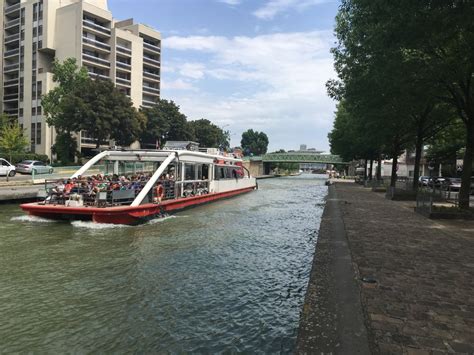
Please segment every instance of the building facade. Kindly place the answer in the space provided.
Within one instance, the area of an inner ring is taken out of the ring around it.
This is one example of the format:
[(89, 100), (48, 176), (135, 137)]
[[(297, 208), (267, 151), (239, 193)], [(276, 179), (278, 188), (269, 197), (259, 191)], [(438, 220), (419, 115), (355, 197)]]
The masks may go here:
[[(46, 124), (41, 105), (41, 97), (54, 87), (51, 70), (54, 58), (61, 62), (68, 58), (75, 58), (78, 65), (86, 68), (92, 78), (108, 78), (132, 100), (135, 107), (150, 107), (160, 98), (161, 49), (161, 37), (160, 33), (142, 24), (135, 24), (132, 19), (121, 21), (114, 20), (105, 0), (4, 0), (0, 10), (0, 25), (2, 29), (0, 54), (2, 71), (0, 86), (1, 105), (0, 109), (7, 114), (17, 117), (31, 143), (31, 151), (50, 156), (55, 137), (54, 129)], [(78, 145), (81, 150), (95, 147), (95, 142), (87, 136), (87, 132), (80, 132), (78, 139)]]

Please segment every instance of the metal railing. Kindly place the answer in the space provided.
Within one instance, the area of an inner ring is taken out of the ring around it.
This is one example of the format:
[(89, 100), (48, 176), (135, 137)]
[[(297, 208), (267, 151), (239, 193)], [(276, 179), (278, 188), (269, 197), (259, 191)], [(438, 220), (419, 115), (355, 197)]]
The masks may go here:
[(19, 2), (18, 4), (16, 4), (9, 6), (5, 7), (5, 14), (8, 14), (9, 13), (17, 10), (20, 9), (21, 5)]
[(131, 64), (125, 62), (117, 61), (116, 62), (116, 66), (127, 70), (130, 71), (131, 69)]
[(20, 24), (20, 20), (18, 17), (17, 19), (11, 20), (5, 23), (5, 29), (7, 29), (7, 28), (15, 26)]
[(156, 60), (152, 58), (146, 57), (144, 55), (143, 59), (145, 63), (160, 67), (161, 64), (160, 61)]
[(147, 86), (143, 86), (143, 91), (144, 91), (154, 94), (158, 94), (160, 93), (160, 89), (156, 88), (149, 87)]
[(161, 51), (160, 47), (158, 46), (153, 45), (146, 42), (143, 43), (144, 47), (145, 48), (155, 52), (160, 53)]
[(116, 45), (116, 50), (121, 53), (126, 54), (130, 56), (132, 53), (131, 49), (118, 45)]
[(5, 37), (4, 42), (7, 43), (14, 41), (15, 41), (19, 40), (20, 36), (20, 34), (18, 33), (16, 34), (15, 34)]
[(160, 75), (158, 74), (151, 73), (146, 71), (143, 71), (143, 76), (153, 80), (159, 81), (160, 79)]
[(111, 47), (108, 44), (95, 40), (85, 37), (82, 37), (84, 43), (90, 44), (91, 45), (95, 47), (97, 47), (101, 49), (105, 49), (106, 51), (110, 51)]
[(20, 69), (19, 68), (19, 63), (15, 63), (17, 64), (8, 65), (4, 66), (4, 72), (12, 71)]
[(97, 24), (91, 21), (87, 20), (83, 20), (83, 24), (84, 26), (98, 31), (102, 33), (106, 34), (110, 36), (111, 32), (112, 31), (108, 28)]
[(82, 54), (83, 60), (85, 60), (91, 62), (92, 62), (109, 67), (110, 67), (110, 63), (108, 60), (97, 57), (84, 53)]
[(120, 77), (116, 77), (116, 81), (117, 83), (129, 86), (131, 86), (131, 80), (122, 78)]

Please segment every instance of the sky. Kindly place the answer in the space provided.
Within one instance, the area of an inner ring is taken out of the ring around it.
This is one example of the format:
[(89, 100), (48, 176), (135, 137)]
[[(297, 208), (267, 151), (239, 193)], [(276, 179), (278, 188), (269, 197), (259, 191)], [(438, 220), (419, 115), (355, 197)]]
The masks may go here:
[(336, 104), (327, 96), (325, 84), (328, 79), (336, 78), (330, 49), (336, 44), (333, 32), (338, 5), (337, 0), (108, 0), (109, 8), (115, 18), (122, 19), (133, 17), (135, 21), (152, 27), (162, 33), (162, 68), (161, 97), (175, 102), (190, 120), (205, 118), (231, 133), (231, 146), (240, 146), (241, 133), (249, 129), (265, 132), (269, 138), (269, 152), (280, 149), (297, 150), (301, 144), (320, 150), (329, 151), (327, 135), (331, 129)]

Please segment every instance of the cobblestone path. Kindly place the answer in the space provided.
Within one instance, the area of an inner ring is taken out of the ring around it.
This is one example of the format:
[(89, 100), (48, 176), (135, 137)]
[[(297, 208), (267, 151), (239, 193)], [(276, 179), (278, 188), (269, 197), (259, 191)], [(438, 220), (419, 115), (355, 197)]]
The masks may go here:
[(370, 346), (373, 353), (416, 354), (461, 353), (474, 354), (474, 221), (455, 221), (443, 222), (430, 220), (415, 213), (409, 204), (386, 200), (382, 195), (353, 184), (337, 184), (336, 189), (345, 229), (357, 278), (370, 277), (376, 280), (376, 284), (361, 283), (361, 301), (366, 320)]

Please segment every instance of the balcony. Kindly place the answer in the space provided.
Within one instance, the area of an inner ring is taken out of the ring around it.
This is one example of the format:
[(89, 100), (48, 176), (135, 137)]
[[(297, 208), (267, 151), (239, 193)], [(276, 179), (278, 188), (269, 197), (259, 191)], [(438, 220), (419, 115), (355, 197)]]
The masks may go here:
[(18, 11), (20, 9), (21, 5), (19, 2), (18, 4), (16, 4), (5, 7), (5, 15)]
[(142, 75), (148, 79), (156, 81), (160, 81), (160, 75), (158, 74), (156, 74), (144, 71)]
[(11, 20), (5, 23), (5, 29), (8, 29), (12, 27), (18, 26), (20, 24), (20, 20), (18, 17), (17, 19)]
[(147, 107), (151, 107), (157, 104), (156, 103), (156, 102), (148, 100), (143, 99), (142, 102), (142, 106)]
[(83, 41), (83, 43), (91, 46), (95, 49), (98, 49), (103, 51), (110, 52), (111, 47), (108, 44), (95, 40), (85, 37), (82, 37)]
[(17, 49), (12, 49), (4, 52), (4, 58), (15, 56), (18, 56), (19, 54), (19, 48), (15, 48)]
[(160, 67), (160, 61), (147, 57), (144, 56), (143, 59), (144, 63), (145, 63), (158, 67)]
[(119, 61), (117, 61), (116, 64), (117, 69), (125, 69), (127, 71), (131, 71), (131, 65), (127, 63)]
[(18, 86), (19, 84), (19, 78), (14, 78), (16, 79), (5, 80), (3, 84), (5, 88), (6, 87), (11, 87)]
[(109, 68), (110, 66), (110, 62), (107, 60), (87, 54), (83, 53), (82, 55), (82, 59), (85, 61)]
[(97, 78), (106, 79), (110, 79), (110, 77), (106, 75), (93, 72), (89, 71), (88, 72), (89, 76), (93, 79)]
[(11, 94), (5, 94), (3, 98), (4, 103), (5, 102), (18, 101), (19, 95), (18, 93), (15, 93)]
[(19, 68), (19, 63), (14, 63), (16, 64), (6, 65), (4, 67), (4, 73), (5, 73), (18, 70)]
[(143, 86), (142, 88), (144, 92), (148, 93), (146, 94), (156, 95), (160, 95), (160, 89), (151, 87)]
[(116, 48), (117, 52), (119, 52), (125, 54), (129, 56), (131, 56), (132, 52), (131, 49), (121, 46), (117, 45)]
[(161, 53), (161, 48), (158, 46), (156, 46), (145, 42), (143, 43), (144, 49), (149, 50), (156, 53)]
[(107, 35), (110, 36), (111, 32), (112, 31), (108, 28), (101, 25), (99, 25), (91, 21), (87, 20), (83, 20), (83, 26), (94, 30)]
[(20, 35), (21, 34), (18, 33), (5, 37), (4, 43), (6, 44), (10, 42), (17, 41), (19, 40), (20, 36)]
[(5, 113), (9, 115), (18, 115), (19, 110), (16, 106), (16, 108), (9, 108), (5, 107), (4, 110)]
[(119, 84), (124, 85), (128, 87), (132, 86), (131, 85), (131, 81), (130, 79), (120, 78), (122, 77), (117, 77), (116, 79), (116, 83)]

